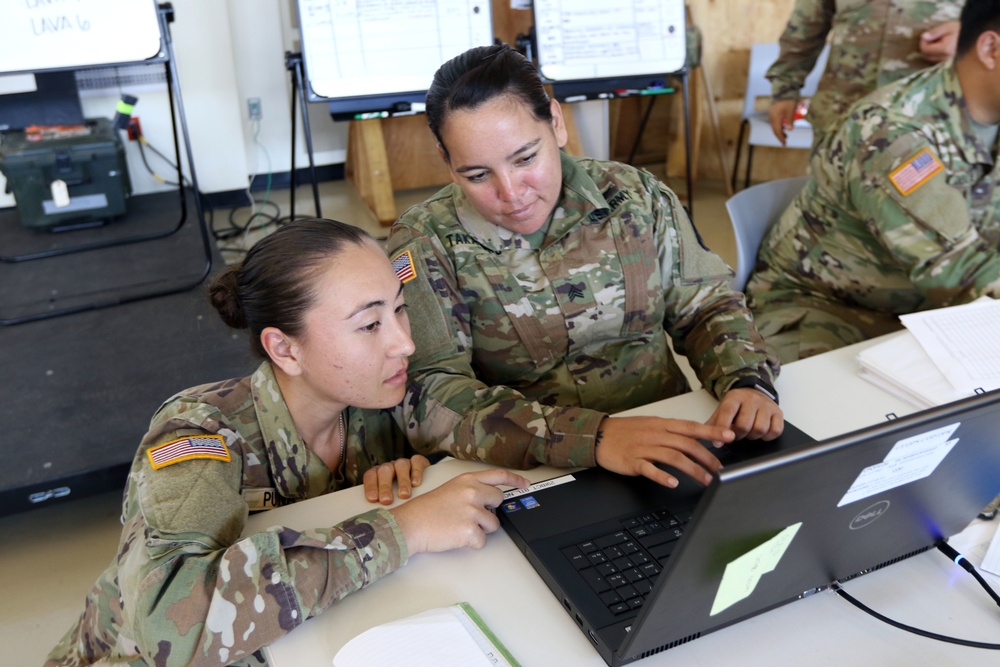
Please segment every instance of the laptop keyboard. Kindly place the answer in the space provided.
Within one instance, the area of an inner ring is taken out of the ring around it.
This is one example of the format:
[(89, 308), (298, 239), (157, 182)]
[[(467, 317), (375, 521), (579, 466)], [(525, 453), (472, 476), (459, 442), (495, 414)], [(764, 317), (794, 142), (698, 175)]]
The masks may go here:
[(669, 556), (690, 517), (690, 511), (672, 513), (666, 510), (645, 513), (623, 520), (621, 530), (562, 549), (563, 553), (613, 614), (621, 614), (641, 608), (646, 597), (652, 590), (655, 579), (662, 569), (662, 562)]

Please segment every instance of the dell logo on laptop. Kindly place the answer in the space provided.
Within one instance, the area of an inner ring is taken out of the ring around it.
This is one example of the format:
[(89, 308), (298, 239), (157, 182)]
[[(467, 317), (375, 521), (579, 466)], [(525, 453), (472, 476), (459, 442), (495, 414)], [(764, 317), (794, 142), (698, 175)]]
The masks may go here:
[(890, 504), (888, 500), (883, 500), (867, 508), (858, 514), (851, 522), (849, 528), (855, 530), (863, 528), (871, 524), (886, 512), (889, 508)]

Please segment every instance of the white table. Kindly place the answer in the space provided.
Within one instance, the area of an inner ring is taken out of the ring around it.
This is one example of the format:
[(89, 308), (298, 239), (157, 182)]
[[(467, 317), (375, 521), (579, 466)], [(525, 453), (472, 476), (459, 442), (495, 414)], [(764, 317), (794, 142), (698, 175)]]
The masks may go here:
[[(272, 667), (329, 667), (336, 651), (353, 637), (376, 625), (463, 600), (471, 603), (523, 667), (600, 666), (605, 663), (503, 530), (490, 536), (484, 549), (415, 555), (401, 570), (340, 602), (269, 647)], [(930, 640), (892, 628), (855, 609), (830, 590), (766, 613), (639, 662), (642, 667), (738, 665), (742, 667), (785, 665), (833, 666), (1000, 665), (999, 653)], [(934, 550), (849, 582), (844, 589), (890, 617), (933, 632), (975, 640), (1000, 643), (1000, 611), (969, 575)], [(777, 385), (787, 419), (816, 438), (825, 438), (876, 423), (891, 413), (901, 416), (917, 409), (857, 377), (854, 357), (860, 349), (877, 341), (870, 341), (785, 366)], [(371, 508), (359, 487), (251, 516), (247, 533), (278, 523), (300, 529), (336, 523)], [(623, 413), (652, 414), (700, 420), (709, 417), (717, 402), (701, 390)], [(978, 565), (977, 546), (988, 542), (996, 528), (993, 522), (976, 521), (952, 540)], [(421, 491), (433, 488), (462, 472), (487, 467), (479, 463), (447, 460), (428, 469)], [(565, 470), (543, 467), (524, 473), (532, 482), (562, 474)], [(997, 586), (1000, 578), (986, 575)]]

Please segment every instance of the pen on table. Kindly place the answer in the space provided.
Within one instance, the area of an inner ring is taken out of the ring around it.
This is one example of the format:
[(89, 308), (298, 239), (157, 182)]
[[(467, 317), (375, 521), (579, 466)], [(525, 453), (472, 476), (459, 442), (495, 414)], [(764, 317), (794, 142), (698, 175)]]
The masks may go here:
[(665, 88), (658, 88), (644, 89), (638, 92), (641, 95), (654, 95), (665, 94), (674, 92), (674, 88), (663, 87)]
[(615, 91), (615, 94), (619, 96), (632, 95), (639, 94), (640, 91), (636, 89), (619, 89)]
[(587, 95), (577, 95), (575, 96), (570, 96), (566, 97), (564, 101), (568, 103), (583, 101), (587, 100)]

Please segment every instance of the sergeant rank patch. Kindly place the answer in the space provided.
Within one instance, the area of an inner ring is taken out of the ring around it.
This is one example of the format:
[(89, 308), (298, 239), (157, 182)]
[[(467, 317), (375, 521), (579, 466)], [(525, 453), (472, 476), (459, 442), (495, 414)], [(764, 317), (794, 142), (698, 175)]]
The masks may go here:
[(196, 459), (211, 459), (225, 461), (231, 461), (230, 453), (222, 436), (216, 435), (200, 435), (198, 436), (189, 436), (159, 445), (148, 450), (147, 454), (152, 466), (156, 470), (182, 461)]
[(392, 267), (401, 283), (406, 283), (416, 277), (416, 272), (413, 260), (411, 250), (406, 250), (391, 260)]
[(943, 165), (930, 150), (925, 148), (892, 172), (889, 177), (896, 188), (903, 196), (907, 196), (924, 184), (932, 177), (943, 169)]

